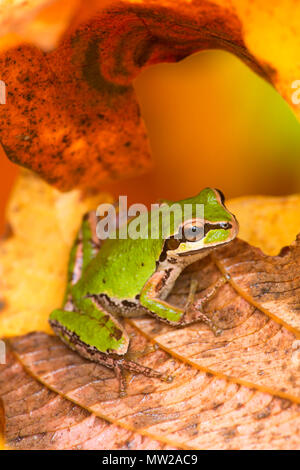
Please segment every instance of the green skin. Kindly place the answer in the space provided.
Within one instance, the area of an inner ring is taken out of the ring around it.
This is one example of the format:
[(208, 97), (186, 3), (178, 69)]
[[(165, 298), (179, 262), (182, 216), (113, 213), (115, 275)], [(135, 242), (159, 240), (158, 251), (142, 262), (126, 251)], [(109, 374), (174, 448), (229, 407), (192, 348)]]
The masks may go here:
[[(192, 220), (176, 220), (176, 215), (172, 216), (169, 231), (162, 236), (161, 218), (159, 226), (153, 227), (148, 222), (148, 215), (144, 215), (142, 230), (148, 232), (149, 238), (129, 239), (108, 238), (99, 248), (99, 240), (95, 240), (95, 220), (88, 213), (84, 218), (76, 240), (71, 251), (69, 266), (69, 278), (63, 308), (52, 311), (49, 321), (52, 327), (62, 340), (84, 357), (100, 363), (115, 370), (121, 382), (121, 391), (125, 388), (121, 372), (125, 368), (134, 372), (161, 378), (161, 374), (127, 359), (129, 338), (119, 318), (148, 313), (160, 320), (176, 326), (186, 325), (198, 321), (204, 321), (216, 332), (213, 322), (202, 312), (203, 302), (193, 309), (190, 301), (183, 310), (171, 305), (164, 300), (170, 292), (176, 280), (184, 268), (205, 256), (217, 247), (234, 239), (238, 232), (238, 224), (234, 216), (224, 207), (224, 198), (221, 192), (207, 187), (193, 198), (180, 201), (175, 204), (192, 204)], [(174, 242), (174, 238), (183, 224), (187, 229), (188, 237)], [(196, 204), (204, 204), (204, 219), (195, 218)], [(193, 238), (193, 230), (206, 226), (201, 238)], [(157, 230), (159, 235), (156, 239), (150, 238), (151, 230)], [(207, 301), (215, 294), (215, 288), (203, 301)], [(167, 202), (164, 207), (170, 207), (173, 203)], [(126, 229), (137, 219), (132, 219)]]

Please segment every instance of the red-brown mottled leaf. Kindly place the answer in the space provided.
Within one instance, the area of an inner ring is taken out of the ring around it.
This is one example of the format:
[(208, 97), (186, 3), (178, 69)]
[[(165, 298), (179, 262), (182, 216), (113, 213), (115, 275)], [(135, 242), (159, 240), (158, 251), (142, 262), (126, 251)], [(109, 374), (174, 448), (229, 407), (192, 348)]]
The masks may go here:
[[(171, 357), (162, 351), (148, 352), (138, 360), (145, 365), (173, 374), (173, 383), (166, 383), (140, 376), (130, 376), (128, 382), (127, 397), (120, 398), (118, 392), (118, 384), (112, 372), (105, 368), (83, 359), (67, 348), (56, 338), (43, 333), (35, 333), (19, 337), (10, 340), (13, 350), (28, 371), (53, 390), (99, 416), (126, 428), (177, 447), (196, 449), (206, 448), (229, 449), (263, 448), (282, 449), (299, 448), (300, 417), (298, 405), (286, 400), (220, 379), (191, 367)], [(132, 342), (131, 352), (144, 350), (148, 345), (146, 340), (135, 331), (128, 327)]]
[(57, 450), (68, 449), (91, 449), (95, 450), (106, 449), (166, 449), (165, 445), (141, 435), (111, 424), (50, 390), (37, 381), (24, 370), (22, 366), (8, 349), (6, 359), (8, 364), (0, 366), (0, 403), (2, 403), (4, 419), (3, 430), (7, 446), (12, 449), (23, 449), (38, 450), (53, 449)]
[(235, 243), (216, 251), (214, 258), (217, 262), (220, 269), (230, 275), (232, 284), (236, 290), (255, 306), (277, 321), (293, 331), (300, 338), (300, 235), (298, 235), (296, 241), (288, 247), (284, 247), (281, 251), (278, 256), (267, 256), (258, 248), (254, 247), (243, 241), (239, 240)]
[(233, 52), (260, 74), (271, 79), (270, 68), (254, 59), (245, 45), (241, 21), (234, 10), (208, 1), (195, 2), (160, 3), (134, 2), (113, 3), (104, 9), (100, 5), (90, 18), (84, 13), (84, 24), (80, 15), (54, 51), (42, 52), (38, 47), (28, 44), (8, 49), (0, 55), (1, 80), (7, 84), (7, 104), (1, 107), (0, 128), (0, 138), (7, 155), (11, 160), (33, 170), (60, 189), (67, 190), (75, 187), (98, 188), (100, 183), (109, 179), (123, 178), (147, 170), (150, 162), (148, 142), (132, 82), (144, 66), (160, 62), (175, 62), (197, 51), (212, 48), (220, 48)]

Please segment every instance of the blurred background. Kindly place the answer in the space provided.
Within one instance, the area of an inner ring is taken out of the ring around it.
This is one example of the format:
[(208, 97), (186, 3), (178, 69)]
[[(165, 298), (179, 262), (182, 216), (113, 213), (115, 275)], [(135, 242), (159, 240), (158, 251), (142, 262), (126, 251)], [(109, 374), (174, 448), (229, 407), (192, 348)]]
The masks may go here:
[[(149, 135), (154, 164), (152, 171), (145, 176), (105, 185), (101, 189), (111, 191), (114, 195), (125, 194), (129, 195), (129, 203), (136, 202), (150, 203), (162, 198), (175, 200), (196, 194), (202, 187), (211, 186), (222, 189), (227, 197), (255, 194), (281, 195), (300, 192), (300, 125), (285, 102), (270, 85), (256, 75), (234, 56), (224, 51), (206, 51), (191, 56), (177, 64), (160, 64), (146, 69), (135, 82), (135, 87)], [(18, 170), (2, 153), (0, 157), (0, 232), (3, 228), (5, 205)]]

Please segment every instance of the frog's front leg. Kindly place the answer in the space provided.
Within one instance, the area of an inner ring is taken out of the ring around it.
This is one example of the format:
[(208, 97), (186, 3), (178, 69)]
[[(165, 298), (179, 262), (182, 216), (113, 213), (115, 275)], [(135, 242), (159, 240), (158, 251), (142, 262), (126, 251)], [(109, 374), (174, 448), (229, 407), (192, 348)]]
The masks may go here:
[(159, 270), (155, 272), (145, 284), (141, 292), (139, 300), (141, 305), (147, 309), (151, 313), (158, 317), (162, 320), (174, 324), (180, 324), (184, 316), (185, 311), (166, 302), (162, 297), (166, 297), (168, 292), (170, 289), (166, 287), (170, 281), (171, 276), (175, 278), (174, 282), (181, 272), (171, 268), (169, 269)]
[(204, 305), (214, 298), (218, 291), (228, 280), (223, 276), (221, 276), (218, 281), (214, 284), (206, 291), (205, 295), (203, 295), (195, 301), (195, 296), (197, 291), (198, 283), (196, 279), (192, 278), (190, 285), (190, 290), (186, 305), (185, 306), (185, 314), (182, 320), (181, 325), (187, 325), (196, 322), (201, 321), (209, 326), (209, 327), (217, 337), (219, 335), (223, 332), (222, 331), (203, 310)]
[[(187, 303), (184, 309), (173, 306), (160, 297), (165, 295), (166, 290), (165, 287), (167, 281), (166, 277), (171, 275), (168, 271), (163, 270), (161, 271), (156, 271), (147, 282), (143, 288), (140, 297), (140, 303), (148, 309), (149, 313), (153, 314), (163, 321), (165, 321), (174, 325), (181, 326), (197, 322), (203, 322), (208, 325), (215, 335), (219, 335), (222, 331), (215, 325), (211, 319), (203, 310), (203, 306), (216, 295), (219, 288), (227, 281), (223, 277), (207, 292), (205, 296), (197, 300), (196, 304), (194, 304), (194, 298), (197, 288), (197, 281), (193, 278), (190, 285), (190, 291)], [(176, 272), (177, 276), (181, 273), (180, 272)]]
[(126, 355), (129, 345), (129, 338), (125, 330), (118, 320), (109, 313), (105, 311), (95, 298), (86, 298), (77, 302), (72, 311), (60, 309), (55, 310), (51, 313), (49, 321), (51, 326), (57, 335), (72, 349), (76, 351), (83, 357), (103, 365), (114, 370), (116, 375), (119, 380), (121, 394), (125, 394), (125, 380), (122, 372), (125, 369), (131, 372), (167, 381), (170, 379), (159, 372), (126, 359)]

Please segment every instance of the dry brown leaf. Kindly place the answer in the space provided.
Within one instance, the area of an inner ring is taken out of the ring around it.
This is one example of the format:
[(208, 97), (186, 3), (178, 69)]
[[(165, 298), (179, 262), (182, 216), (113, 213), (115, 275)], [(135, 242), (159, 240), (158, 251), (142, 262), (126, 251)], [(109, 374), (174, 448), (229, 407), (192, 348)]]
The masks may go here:
[[(26, 2), (29, 6), (17, 13), (17, 1), (11, 4), (10, 15), (1, 17), (5, 33), (15, 34), (19, 30), (27, 44), (8, 48), (0, 54), (1, 78), (8, 85), (8, 98), (6, 106), (1, 107), (0, 137), (8, 157), (19, 164), (31, 168), (57, 187), (65, 190), (79, 186), (87, 188), (97, 187), (102, 180), (124, 177), (141, 172), (149, 167), (150, 161), (147, 137), (132, 84), (133, 80), (143, 67), (160, 62), (175, 62), (199, 50), (214, 48), (221, 48), (234, 53), (253, 69), (273, 83), (299, 117), (299, 108), (292, 101), (293, 90), (292, 83), (299, 77), (299, 40), (295, 32), (299, 29), (300, 7), (291, 0), (272, 6), (260, 1), (220, 0), (205, 1), (195, 0), (158, 0), (150, 2), (138, 0), (119, 2), (94, 0), (87, 9), (86, 3), (69, 1), (62, 11), (61, 4), (45, 1)], [(72, 16), (72, 21), (56, 49), (47, 53), (28, 43), (28, 39), (35, 41), (39, 35), (44, 38), (44, 49), (53, 44)], [(38, 13), (42, 15), (42, 6), (53, 9), (48, 26), (42, 22), (43, 36), (31, 20)], [(59, 14), (55, 15), (55, 5)]]
[[(128, 377), (127, 397), (119, 398), (118, 383), (113, 372), (104, 367), (83, 359), (63, 345), (58, 338), (41, 333), (34, 333), (26, 336), (13, 338), (9, 341), (15, 353), (29, 372), (53, 391), (101, 417), (124, 428), (175, 447), (190, 449), (270, 449), (299, 449), (300, 415), (300, 406), (291, 402), (219, 379), (199, 371), (171, 357), (162, 351), (146, 353), (138, 360), (144, 364), (174, 375), (173, 383), (168, 384), (139, 375)], [(128, 327), (128, 331), (131, 335), (131, 353), (145, 351), (149, 345), (144, 337)]]
[(300, 269), (300, 235), (298, 235), (296, 241), (288, 247), (284, 247), (278, 256), (267, 256), (258, 248), (253, 247), (244, 241), (239, 240), (235, 243), (231, 245), (216, 251), (212, 256), (215, 261), (222, 272), (230, 275), (230, 283), (234, 286), (235, 290), (245, 297), (248, 301), (286, 327), (295, 333), (299, 339), (300, 335), (300, 279), (299, 275)]
[(90, 449), (94, 450), (109, 449), (121, 450), (148, 449), (167, 449), (160, 443), (109, 423), (58, 395), (42, 385), (28, 374), (8, 348), (7, 357), (7, 364), (0, 368), (0, 399), (2, 403), (5, 419), (3, 425), (6, 443), (11, 449), (39, 450), (52, 449), (58, 450), (67, 449), (85, 450)]
[[(289, 398), (294, 401), (300, 403), (300, 342), (295, 335), (261, 312), (248, 302), (227, 283), (219, 289), (216, 297), (205, 306), (205, 310), (219, 328), (223, 329), (223, 333), (217, 337), (207, 327), (199, 323), (178, 330), (148, 317), (130, 320), (132, 324), (172, 355), (198, 368), (241, 384), (267, 391), (276, 395)], [(203, 296), (206, 290), (221, 278), (222, 274), (211, 259), (207, 258), (198, 263), (194, 264), (179, 277), (167, 301), (183, 308), (186, 303), (192, 278), (198, 280), (198, 292), (195, 302)], [(226, 251), (243, 253), (245, 243), (238, 240)], [(283, 298), (281, 302), (282, 310), (289, 309)], [(295, 299), (300, 296), (295, 294)]]

